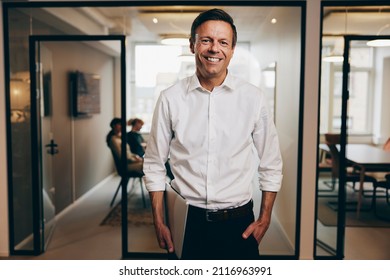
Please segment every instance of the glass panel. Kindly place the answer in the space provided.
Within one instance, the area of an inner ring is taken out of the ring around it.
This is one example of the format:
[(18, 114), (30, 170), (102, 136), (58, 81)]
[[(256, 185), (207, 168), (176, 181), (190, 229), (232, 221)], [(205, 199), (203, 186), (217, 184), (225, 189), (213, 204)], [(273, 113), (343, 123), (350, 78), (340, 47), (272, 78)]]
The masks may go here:
[[(295, 231), (295, 202), (297, 186), (294, 184), (297, 170), (291, 166), (297, 166), (296, 161), (298, 154), (296, 149), (291, 147), (298, 147), (299, 99), (300, 59), (300, 8), (268, 7), (221, 7), (238, 18), (236, 20), (240, 40), (237, 45), (229, 69), (233, 74), (238, 75), (256, 85), (265, 91), (270, 102), (270, 110), (274, 113), (280, 135), (282, 149), (288, 145), (289, 154), (284, 154), (285, 166), (290, 166), (284, 178), (282, 190), (278, 196), (278, 201), (290, 201), (287, 206), (277, 202), (275, 206), (275, 221), (260, 248), (260, 255), (294, 255)], [(142, 131), (146, 139), (150, 128), (154, 105), (161, 91), (180, 79), (193, 74), (195, 70), (194, 57), (190, 54), (188, 44), (171, 46), (150, 43), (146, 44), (135, 41), (132, 53), (136, 56), (133, 60), (132, 69), (134, 79), (130, 93), (132, 102), (128, 112), (129, 118), (138, 117), (145, 121)], [(140, 228), (129, 227), (128, 252), (136, 252), (140, 250), (144, 252), (162, 252), (154, 241), (144, 245), (137, 238), (140, 234)], [(259, 20), (258, 24), (269, 30), (260, 32), (260, 28), (252, 29), (253, 24), (246, 24), (245, 19), (253, 18)], [(186, 20), (186, 25), (181, 26), (184, 33), (189, 33), (190, 25), (198, 13), (194, 13), (192, 17)], [(268, 14), (267, 18), (281, 19), (288, 16), (288, 21), (281, 21), (274, 25), (266, 21), (264, 14)], [(254, 189), (257, 208), (259, 205), (259, 194), (255, 182)], [(273, 27), (280, 31), (278, 39), (273, 37)], [(279, 240), (277, 248), (271, 245), (276, 235)], [(284, 44), (290, 44), (295, 47), (285, 49), (280, 46)], [(153, 228), (149, 227), (150, 237), (154, 235)], [(151, 63), (155, 66), (152, 70), (147, 66)], [(281, 38), (287, 39), (284, 43), (280, 43)], [(142, 205), (138, 199), (138, 204), (142, 209)], [(282, 37), (285, 32), (289, 37)], [(200, 6), (199, 9), (207, 9)], [(140, 11), (145, 8), (139, 7)], [(156, 12), (153, 16), (158, 17)]]
[(31, 146), (25, 143), (31, 143), (30, 110), (30, 86), (28, 36), (40, 34), (61, 34), (61, 32), (48, 25), (37, 20), (35, 18), (40, 16), (34, 14), (40, 9), (17, 9), (9, 8), (9, 45), (10, 85), (11, 131), (12, 153), (12, 166), (13, 174), (12, 178), (13, 208), (13, 220), (14, 244), (10, 244), (15, 251), (24, 250), (31, 251), (38, 248), (33, 248), (32, 186), (31, 175)]
[[(267, 90), (270, 96), (270, 105), (274, 113), (284, 160), (284, 177), (282, 189), (278, 196), (274, 209), (274, 220), (260, 248), (260, 254), (264, 256), (295, 255), (296, 238), (296, 208), (297, 194), (298, 158), (299, 138), (301, 47), (301, 7), (251, 7), (227, 6), (222, 8), (232, 15), (236, 20), (239, 36), (239, 41), (229, 71), (246, 79), (257, 86)], [(159, 32), (152, 29), (153, 22), (148, 20), (153, 14), (149, 11), (153, 8), (153, 13), (159, 14), (162, 8), (172, 11), (172, 15), (190, 16), (179, 23), (181, 29), (188, 33), (192, 20), (198, 14), (193, 12), (194, 7), (188, 7), (188, 13), (171, 6), (159, 7), (96, 7), (97, 12), (105, 15), (120, 14), (123, 18), (123, 10), (128, 8), (129, 13), (128, 24), (121, 25), (120, 30), (113, 28), (94, 30), (96, 35), (108, 30), (114, 34), (132, 34), (127, 37), (128, 58), (126, 84), (129, 88), (127, 98), (128, 118), (136, 116), (144, 119), (143, 136), (147, 139), (151, 116), (156, 98), (161, 90), (176, 80), (194, 73), (194, 62), (183, 61), (188, 57), (188, 47), (175, 47), (175, 56), (169, 63), (180, 58), (179, 69), (161, 69), (156, 76), (157, 84), (150, 86), (138, 86), (135, 81), (138, 65), (135, 46), (148, 44), (160, 47)], [(22, 10), (11, 9), (11, 13), (19, 14), (20, 21), (10, 20), (10, 56), (11, 73), (23, 71), (28, 71), (28, 34), (71, 34), (83, 32), (85, 28), (90, 27), (91, 17), (81, 18), (88, 10), (78, 13), (72, 13), (72, 21), (80, 20), (77, 27), (72, 23), (63, 24), (59, 21), (47, 21), (57, 14), (72, 12), (70, 8), (47, 8), (44, 12), (50, 11), (51, 17), (40, 17), (42, 11), (37, 8), (26, 8)], [(85, 143), (72, 148), (76, 156), (70, 172), (68, 164), (60, 170), (68, 175), (61, 175), (66, 184), (74, 184), (72, 191), (60, 193), (60, 188), (56, 188), (56, 211), (62, 211), (75, 199), (81, 197), (85, 192), (83, 188), (87, 183), (89, 177), (97, 174), (94, 164), (100, 164), (101, 160), (94, 158), (85, 163), (78, 160), (87, 152)], [(136, 226), (131, 222), (128, 233), (127, 252), (165, 252), (157, 246), (152, 225)], [(117, 97), (105, 104), (113, 105), (104, 114), (103, 119), (99, 119), (100, 127), (93, 130), (83, 129), (83, 125), (88, 119), (79, 120), (73, 124), (74, 137), (79, 140), (93, 134), (98, 139), (104, 139), (98, 135), (103, 129), (105, 135), (107, 126), (102, 129), (102, 123), (108, 124), (112, 116), (120, 116), (120, 105)], [(21, 194), (31, 199), (30, 161), (25, 161), (26, 167), (15, 166), (14, 173), (21, 171), (27, 190), (18, 190), (23, 184), (16, 184), (18, 179), (16, 175), (12, 178), (14, 186), (14, 199), (18, 199)], [(129, 206), (143, 210), (141, 189), (136, 179), (133, 187), (129, 185)], [(15, 235), (19, 226), (32, 226), (32, 219), (14, 217)], [(257, 185), (254, 180), (255, 206), (258, 214), (260, 196)], [(29, 204), (24, 202), (21, 214), (31, 215), (31, 200)], [(118, 97), (118, 89), (111, 84), (106, 84), (106, 92), (114, 92)], [(67, 84), (55, 88), (55, 94), (62, 96)], [(26, 151), (21, 152), (23, 159), (29, 158), (30, 148), (25, 146)], [(71, 135), (71, 130), (61, 125), (62, 133)], [(272, 78), (267, 73), (272, 62), (276, 65), (272, 69)], [(23, 132), (30, 138), (29, 127)], [(172, 25), (167, 22), (166, 29), (172, 30)], [(100, 141), (94, 140), (88, 143), (91, 146)], [(99, 148), (87, 154), (95, 155)], [(146, 206), (149, 211), (148, 198), (146, 193)], [(149, 223), (147, 219), (142, 219), (141, 224)], [(196, 10), (204, 10), (208, 8), (199, 6)], [(61, 155), (72, 153), (66, 149)], [(13, 138), (20, 135), (13, 133)], [(19, 203), (14, 203), (15, 210)], [(17, 151), (13, 148), (15, 158)], [(155, 58), (154, 63), (161, 58)], [(137, 203), (131, 200), (136, 198)]]
[(32, 198), (31, 163), (31, 146), (27, 143), (31, 143), (30, 118), (30, 83), (28, 53), (28, 37), (30, 29), (30, 18), (24, 14), (15, 10), (10, 10), (9, 30), (10, 38), (9, 42), (10, 84), (11, 131), (12, 153), (12, 169), (13, 219), (14, 244), (10, 244), (13, 250), (33, 250), (33, 231)]
[[(321, 74), (319, 148), (317, 192), (317, 238), (318, 244), (315, 257), (343, 257), (344, 248), (344, 229), (336, 229), (338, 211), (334, 206), (338, 200), (338, 194), (334, 192), (338, 187), (337, 178), (332, 171), (332, 159), (329, 153), (325, 138), (326, 133), (340, 133), (341, 119), (342, 69), (343, 58), (339, 59), (344, 49), (340, 34), (352, 35), (361, 34), (374, 36), (385, 30), (388, 26), (386, 19), (389, 14), (377, 12), (389, 8), (382, 6), (364, 6), (335, 7), (329, 6), (324, 8), (323, 29), (322, 67)], [(367, 39), (363, 39), (350, 41), (350, 67), (348, 88), (349, 92), (349, 99), (347, 109), (347, 144), (361, 143), (380, 146), (384, 143), (389, 134), (388, 117), (385, 109), (388, 99), (387, 91), (382, 88), (388, 88), (388, 83), (384, 80), (388, 73), (388, 68), (386, 64), (388, 52), (385, 48), (372, 48), (367, 46)], [(346, 187), (347, 193), (347, 201), (352, 199), (351, 192), (350, 181)], [(324, 219), (331, 214), (336, 217), (333, 223), (329, 223), (329, 219)], [(333, 58), (330, 62), (329, 56), (338, 54), (338, 61)], [(347, 210), (347, 217), (355, 213)], [(332, 186), (331, 182), (335, 182), (335, 190)], [(347, 218), (346, 226), (350, 225)], [(345, 244), (349, 244), (346, 239)]]
[[(100, 154), (95, 152), (106, 147), (104, 141), (97, 141), (93, 138), (87, 148), (83, 146), (79, 149), (91, 157), (75, 158), (80, 166), (72, 167), (71, 161), (63, 158), (72, 155), (72, 145), (69, 144), (71, 132), (68, 103), (69, 99), (67, 73), (61, 72), (72, 69), (82, 61), (86, 61), (85, 52), (93, 62), (86, 65), (94, 70), (104, 68), (104, 77), (108, 77), (103, 84), (105, 92), (110, 93), (102, 97), (101, 103), (106, 105), (108, 109), (100, 117), (96, 118), (79, 131), (85, 133), (81, 136), (82, 140), (86, 135), (105, 138), (106, 130), (101, 128), (103, 122), (108, 124), (113, 115), (114, 84), (112, 80), (114, 76), (114, 59), (120, 50), (119, 43), (115, 45), (104, 42), (99, 42), (98, 46), (92, 47), (93, 51), (87, 51), (79, 46), (87, 46), (89, 42), (79, 43), (76, 53), (80, 55), (75, 60), (78, 64), (68, 59), (69, 68), (56, 71), (58, 81), (62, 83), (55, 88), (52, 100), (46, 98), (42, 99), (42, 121), (45, 122), (55, 108), (66, 116), (60, 116), (60, 124), (55, 127), (59, 133), (51, 134), (50, 125), (43, 127), (42, 136), (45, 145), (51, 142), (50, 138), (61, 135), (66, 143), (61, 143), (61, 158), (56, 161), (57, 165), (54, 169), (55, 185), (61, 184), (61, 188), (54, 189), (53, 185), (46, 188), (42, 198), (45, 202), (41, 229), (52, 226), (53, 216), (63, 210), (75, 200), (112, 173), (112, 168), (105, 161), (95, 158)], [(10, 54), (9, 59), (11, 79), (10, 83), (11, 115), (10, 119), (11, 125), (12, 163), (13, 174), (12, 178), (13, 212), (13, 227), (11, 231), (13, 235), (13, 244), (11, 244), (13, 251), (23, 251), (38, 252), (43, 248), (34, 248), (32, 200), (31, 161), (31, 147), (30, 114), (30, 89), (28, 35), (61, 35), (67, 32), (75, 32), (66, 29), (63, 25), (51, 22), (46, 18), (41, 16), (42, 10), (38, 8), (9, 8), (9, 46)], [(43, 88), (47, 86), (50, 81), (46, 72), (40, 78)], [(42, 171), (44, 183), (48, 180), (50, 172), (49, 168)], [(64, 43), (61, 44), (64, 54), (70, 54)], [(42, 243), (47, 241), (50, 231), (46, 231)], [(81, 173), (72, 174), (72, 168)], [(47, 160), (42, 164), (45, 166), (51, 160)], [(61, 7), (54, 12), (62, 12)], [(116, 91), (120, 92), (120, 87), (115, 87)], [(53, 101), (53, 107), (50, 107), (50, 101)], [(44, 148), (41, 155), (46, 155)], [(91, 161), (96, 163), (92, 168)], [(104, 57), (103, 53), (111, 53)], [(101, 56), (106, 60), (102, 63)], [(116, 76), (120, 77), (119, 70)], [(80, 129), (76, 124), (75, 129)], [(80, 141), (79, 137), (74, 141)], [(53, 204), (59, 207), (53, 208)], [(71, 186), (74, 182), (76, 187)], [(44, 89), (43, 94), (47, 94)]]
[(39, 43), (38, 52), (39, 52), (38, 59), (39, 70), (37, 73), (37, 87), (40, 94), (40, 109), (41, 135), (42, 145), (41, 149), (42, 173), (42, 211), (43, 215), (41, 223), (41, 243), (43, 250), (45, 250), (55, 227), (55, 216), (56, 212), (55, 205), (55, 193), (56, 189), (53, 174), (53, 157), (59, 152), (58, 147), (53, 136), (52, 121), (53, 113), (51, 109), (52, 93), (52, 55), (49, 49), (45, 47), (43, 43)]
[(350, 93), (348, 115), (349, 115), (348, 122), (349, 134), (367, 133), (369, 127), (368, 123), (369, 119), (369, 105), (371, 104), (370, 99), (373, 96), (368, 92), (369, 86), (369, 74), (366, 70), (365, 72), (352, 71), (350, 74)]

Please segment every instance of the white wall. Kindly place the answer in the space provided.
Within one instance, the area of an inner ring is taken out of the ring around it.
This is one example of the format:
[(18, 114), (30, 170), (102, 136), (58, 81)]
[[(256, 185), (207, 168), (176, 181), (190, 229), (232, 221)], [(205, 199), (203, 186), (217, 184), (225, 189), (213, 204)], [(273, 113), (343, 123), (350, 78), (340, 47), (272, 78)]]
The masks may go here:
[(383, 145), (390, 136), (390, 112), (389, 108), (390, 100), (390, 82), (389, 78), (390, 74), (390, 53), (389, 51), (387, 55), (383, 60), (383, 68), (381, 72), (378, 73), (382, 73), (383, 84), (382, 89), (382, 102), (381, 107), (382, 105), (381, 112), (382, 112), (381, 117), (382, 122), (380, 123), (382, 124), (381, 129), (381, 144)]
[[(4, 135), (0, 139), (0, 162), (2, 163), (0, 166), (0, 256), (9, 256), (9, 245), (8, 222), (8, 195), (7, 164), (7, 160), (6, 137), (6, 126), (5, 113), (5, 109), (4, 66), (4, 60), (0, 58), (0, 112), (2, 112), (0, 115), (0, 135)], [(3, 57), (4, 51), (3, 29), (2, 6), (2, 1), (0, 0), (0, 40), (1, 42), (0, 47), (0, 51), (1, 57)]]
[(374, 103), (374, 108), (378, 108), (373, 112), (374, 116), (373, 122), (374, 128), (374, 140), (373, 138), (374, 143), (379, 145), (383, 145), (386, 140), (390, 137), (390, 112), (389, 108), (390, 100), (390, 82), (388, 78), (390, 74), (390, 48), (386, 47), (387, 48), (375, 48), (375, 68), (374, 73), (375, 77), (374, 82), (374, 96), (375, 94)]
[(313, 259), (313, 255), (315, 240), (314, 232), (315, 220), (315, 194), (317, 161), (316, 157), (317, 145), (318, 115), (318, 100), (320, 56), (320, 35), (321, 13), (321, 0), (307, 1), (305, 59), (304, 107), (303, 112), (304, 117), (303, 124), (303, 141), (302, 145), (303, 149), (302, 160), (302, 201), (301, 214), (300, 259)]
[(302, 190), (301, 225), (300, 230), (301, 234), (300, 239), (300, 259), (313, 259), (313, 246), (315, 239), (314, 233), (315, 221), (315, 208), (316, 174), (317, 162), (316, 153), (317, 149), (318, 111), (319, 70), (320, 51), (320, 19), (321, 9), (320, 4), (321, 0), (312, 0), (307, 2), (306, 27), (305, 57), (304, 94), (304, 112), (303, 135), (302, 176)]
[(300, 7), (294, 7), (292, 8), (275, 8), (266, 20), (267, 23), (273, 18), (277, 19), (277, 24), (264, 24), (264, 29), (261, 30), (261, 36), (256, 43), (252, 52), (256, 55), (263, 69), (272, 62), (276, 62), (276, 105), (275, 109), (276, 115), (275, 123), (279, 136), (280, 145), (283, 159), (283, 179), (282, 188), (277, 197), (275, 205), (274, 211), (289, 242), (292, 249), (295, 249), (296, 234), (296, 223), (297, 193), (298, 187), (297, 183), (298, 171), (298, 161), (300, 97), (301, 31), (301, 11)]
[[(81, 42), (45, 42), (44, 44), (52, 53), (53, 72), (52, 77), (53, 92), (52, 97), (53, 113), (51, 118), (53, 135), (60, 151), (53, 159), (53, 163), (56, 192), (56, 202), (57, 212), (61, 211), (72, 203), (113, 172), (113, 163), (111, 154), (105, 142), (106, 135), (110, 129), (109, 124), (113, 116), (114, 102), (113, 92), (115, 87), (114, 82), (114, 58), (92, 47), (92, 41), (88, 45)], [(100, 112), (85, 118), (70, 118), (69, 111), (68, 72), (77, 70), (86, 73), (98, 74), (100, 78)]]

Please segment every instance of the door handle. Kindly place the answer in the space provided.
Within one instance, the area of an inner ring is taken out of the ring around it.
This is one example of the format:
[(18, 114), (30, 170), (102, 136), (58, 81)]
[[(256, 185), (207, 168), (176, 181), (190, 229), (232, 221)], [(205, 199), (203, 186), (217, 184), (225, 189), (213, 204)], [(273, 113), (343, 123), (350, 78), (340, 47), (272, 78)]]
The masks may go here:
[(44, 146), (50, 149), (47, 149), (47, 153), (53, 155), (59, 153), (59, 150), (57, 149), (58, 145), (55, 143), (53, 139), (52, 139), (49, 144), (48, 144)]

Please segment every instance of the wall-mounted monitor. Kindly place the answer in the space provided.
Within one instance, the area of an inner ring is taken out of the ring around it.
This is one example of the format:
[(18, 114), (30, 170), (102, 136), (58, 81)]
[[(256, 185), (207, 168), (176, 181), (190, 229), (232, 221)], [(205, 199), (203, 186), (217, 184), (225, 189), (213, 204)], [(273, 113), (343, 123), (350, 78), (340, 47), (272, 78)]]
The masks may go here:
[(70, 103), (71, 107), (70, 110), (72, 116), (77, 117), (89, 116), (92, 114), (96, 114), (100, 113), (100, 76), (96, 74), (88, 73), (84, 73), (79, 71), (69, 72), (70, 88)]

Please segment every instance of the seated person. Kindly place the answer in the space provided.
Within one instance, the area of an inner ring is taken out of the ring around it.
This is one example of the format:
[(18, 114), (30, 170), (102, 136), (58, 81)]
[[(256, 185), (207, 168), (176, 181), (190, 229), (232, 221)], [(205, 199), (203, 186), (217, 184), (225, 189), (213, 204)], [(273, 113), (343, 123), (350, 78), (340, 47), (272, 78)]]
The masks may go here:
[[(139, 132), (144, 124), (144, 123), (141, 119), (135, 118), (134, 119), (130, 119), (127, 124), (131, 126), (131, 130), (127, 134), (127, 142), (130, 147), (131, 152), (138, 155), (138, 156), (143, 157), (143, 156), (145, 152), (145, 144), (146, 144), (143, 137), (142, 136)], [(172, 180), (174, 177), (170, 169), (169, 160), (165, 165), (167, 172), (167, 176)]]
[(131, 126), (131, 130), (127, 134), (127, 142), (130, 147), (131, 152), (140, 156), (142, 158), (145, 152), (144, 148), (145, 146), (145, 142), (142, 136), (139, 132), (144, 124), (142, 120), (138, 118), (133, 118), (135, 119), (131, 119), (128, 121), (128, 125)]
[[(111, 131), (107, 135), (106, 140), (107, 144), (111, 149), (117, 159), (121, 159), (121, 130), (122, 128), (121, 123), (121, 119), (115, 117), (110, 123)], [(131, 153), (130, 149), (128, 144), (126, 144), (127, 166), (127, 171), (139, 173), (141, 175), (143, 175), (143, 158), (135, 154)]]

